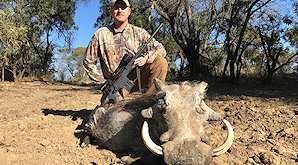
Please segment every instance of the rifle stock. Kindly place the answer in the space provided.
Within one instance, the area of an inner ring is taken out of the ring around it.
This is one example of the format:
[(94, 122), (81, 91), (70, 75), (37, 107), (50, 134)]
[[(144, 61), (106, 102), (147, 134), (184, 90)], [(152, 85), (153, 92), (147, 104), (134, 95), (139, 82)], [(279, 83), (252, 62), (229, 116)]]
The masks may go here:
[(127, 77), (130, 72), (135, 68), (134, 64), (135, 60), (143, 55), (147, 49), (147, 45), (153, 40), (153, 38), (162, 26), (162, 24), (160, 24), (156, 31), (152, 34), (150, 38), (140, 47), (136, 53), (127, 64), (123, 66), (119, 65), (117, 69), (115, 71), (112, 76), (112, 78), (105, 82), (106, 83), (102, 86), (101, 90), (104, 93), (101, 99), (101, 103), (100, 106), (104, 106), (110, 102), (114, 104), (118, 102), (118, 97), (117, 92), (119, 92), (123, 97), (122, 90), (124, 88), (128, 91), (130, 91), (133, 86), (133, 84)]

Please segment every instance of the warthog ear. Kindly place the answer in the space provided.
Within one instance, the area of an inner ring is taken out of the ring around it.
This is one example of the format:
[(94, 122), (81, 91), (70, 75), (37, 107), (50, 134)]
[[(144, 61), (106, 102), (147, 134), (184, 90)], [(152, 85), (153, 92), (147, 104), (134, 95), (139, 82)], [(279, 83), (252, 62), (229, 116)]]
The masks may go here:
[(197, 85), (195, 86), (195, 90), (202, 94), (204, 94), (206, 92), (208, 85), (206, 82), (203, 81), (201, 82)]
[(165, 84), (166, 83), (156, 78), (154, 80), (154, 84), (157, 90), (164, 91), (166, 90), (164, 89), (168, 86)]
[(141, 111), (141, 115), (145, 118), (152, 118), (153, 116), (153, 111), (151, 107), (150, 107), (146, 109), (144, 109)]

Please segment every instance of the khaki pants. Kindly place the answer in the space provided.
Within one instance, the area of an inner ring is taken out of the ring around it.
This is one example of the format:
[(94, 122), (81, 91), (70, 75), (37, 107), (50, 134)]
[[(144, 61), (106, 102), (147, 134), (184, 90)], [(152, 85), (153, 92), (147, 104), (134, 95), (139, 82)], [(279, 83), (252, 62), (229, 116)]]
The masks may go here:
[[(146, 86), (147, 88), (146, 93), (151, 93), (155, 91), (156, 90), (154, 85), (153, 81), (155, 78), (165, 81), (166, 76), (167, 72), (168, 66), (167, 60), (163, 57), (159, 56), (157, 56), (153, 62), (154, 63), (148, 63), (141, 67), (140, 66), (141, 76), (141, 86), (143, 90)], [(130, 93), (134, 92), (139, 91), (137, 76), (136, 71), (134, 70), (129, 74), (128, 78), (133, 81), (134, 85), (131, 90)], [(124, 97), (128, 96), (129, 92), (124, 89), (123, 91)]]

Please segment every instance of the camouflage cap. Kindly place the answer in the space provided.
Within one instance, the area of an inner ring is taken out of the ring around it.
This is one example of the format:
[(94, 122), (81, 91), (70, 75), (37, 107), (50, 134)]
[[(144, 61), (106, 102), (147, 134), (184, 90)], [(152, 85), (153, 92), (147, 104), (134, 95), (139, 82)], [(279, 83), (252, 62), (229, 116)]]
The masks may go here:
[[(129, 0), (120, 0), (123, 1), (129, 8), (130, 6)], [(120, 1), (118, 0), (112, 0), (112, 6), (114, 6), (117, 1)]]

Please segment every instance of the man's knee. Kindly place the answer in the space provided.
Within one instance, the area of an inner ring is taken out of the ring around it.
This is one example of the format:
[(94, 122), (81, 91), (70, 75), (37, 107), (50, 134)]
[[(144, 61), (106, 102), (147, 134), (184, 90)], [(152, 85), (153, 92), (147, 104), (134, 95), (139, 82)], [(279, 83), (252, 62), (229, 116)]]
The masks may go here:
[(153, 69), (164, 70), (162, 71), (167, 71), (168, 66), (168, 62), (167, 62), (166, 58), (159, 56), (157, 56), (154, 60), (152, 64), (150, 65), (152, 65), (151, 70)]

